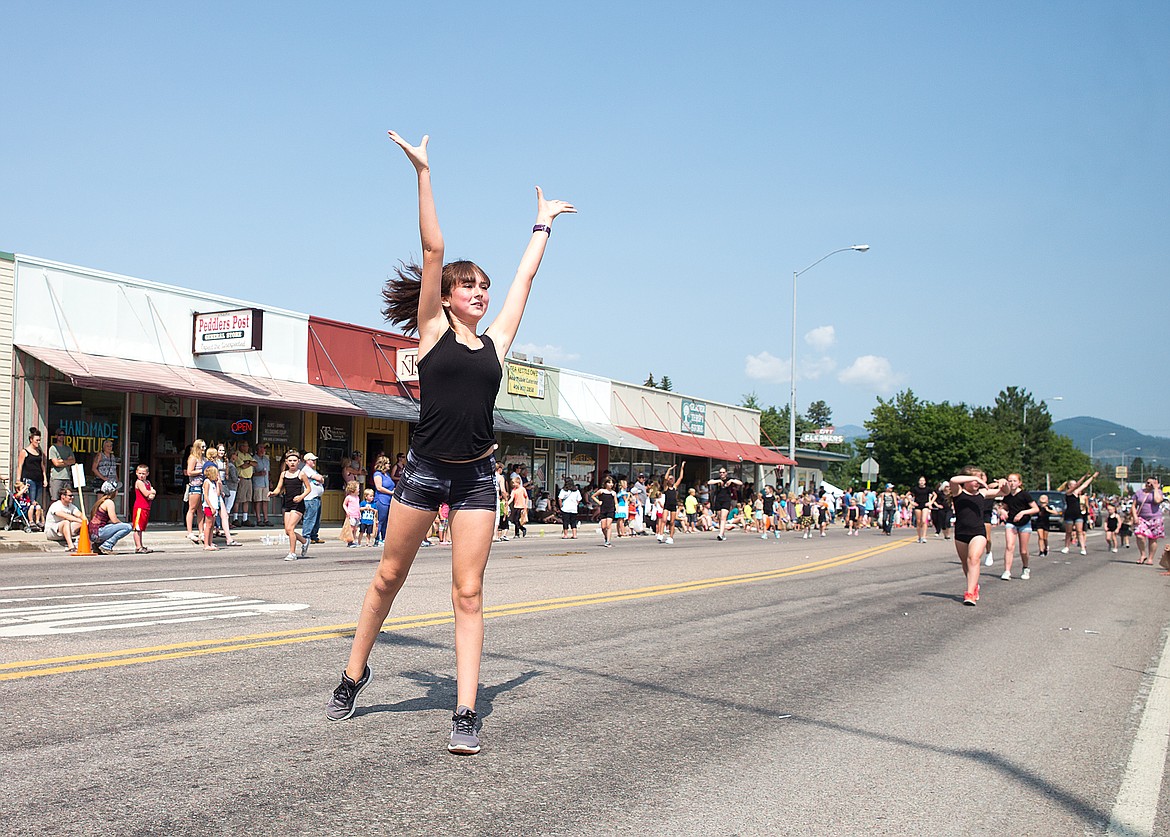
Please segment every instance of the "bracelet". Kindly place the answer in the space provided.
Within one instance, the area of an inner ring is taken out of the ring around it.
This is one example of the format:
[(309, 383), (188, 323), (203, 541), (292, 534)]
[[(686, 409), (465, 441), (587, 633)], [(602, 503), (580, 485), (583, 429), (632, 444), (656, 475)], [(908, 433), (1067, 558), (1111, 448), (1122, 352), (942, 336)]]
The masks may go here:
[(551, 227), (547, 225), (542, 224), (538, 224), (533, 226), (532, 231), (534, 233), (539, 232), (543, 232), (551, 237)]

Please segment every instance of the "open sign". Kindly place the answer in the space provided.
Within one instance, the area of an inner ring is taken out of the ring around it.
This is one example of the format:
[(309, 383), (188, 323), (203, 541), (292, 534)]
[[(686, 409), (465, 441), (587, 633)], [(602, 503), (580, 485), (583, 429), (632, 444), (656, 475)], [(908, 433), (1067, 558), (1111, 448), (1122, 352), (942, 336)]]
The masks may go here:
[(245, 418), (234, 422), (231, 427), (231, 431), (233, 435), (247, 435), (252, 433), (254, 428), (253, 420)]

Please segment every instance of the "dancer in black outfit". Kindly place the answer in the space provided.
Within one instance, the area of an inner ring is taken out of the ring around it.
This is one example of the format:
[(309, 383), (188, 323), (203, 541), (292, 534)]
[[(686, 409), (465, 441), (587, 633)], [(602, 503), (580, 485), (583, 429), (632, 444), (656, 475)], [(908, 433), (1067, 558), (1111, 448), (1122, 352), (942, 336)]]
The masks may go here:
[(987, 545), (988, 540), (984, 523), (984, 507), (1003, 492), (1006, 482), (1000, 479), (988, 486), (985, 474), (974, 466), (965, 467), (961, 474), (950, 479), (949, 488), (956, 516), (955, 531), (955, 546), (966, 580), (967, 588), (963, 596), (963, 605), (975, 606), (980, 596), (979, 580), (982, 554)]
[(737, 487), (744, 485), (740, 480), (729, 476), (726, 467), (721, 467), (718, 472), (718, 477), (709, 480), (707, 484), (713, 488), (712, 509), (718, 513), (718, 529), (717, 539), (721, 541), (726, 540), (726, 524), (728, 514), (737, 498)]
[(326, 712), (330, 720), (344, 720), (353, 714), (357, 693), (371, 681), (368, 659), (381, 627), (441, 504), (448, 503), (452, 550), (452, 602), (454, 611), (457, 701), (448, 748), (452, 753), (471, 754), (480, 750), (475, 709), (483, 642), (483, 578), (497, 519), (498, 495), (495, 479), (493, 410), (502, 375), (503, 362), (513, 343), (556, 216), (577, 211), (568, 202), (547, 200), (538, 186), (536, 222), (501, 311), (483, 334), (478, 327), (488, 308), (490, 279), (477, 265), (463, 260), (444, 265), (444, 243), (433, 198), (426, 136), (414, 147), (392, 131), (388, 136), (402, 148), (417, 173), (422, 266), (403, 266), (383, 289), (386, 319), (419, 334), (418, 356), (420, 415), (400, 481), (396, 485), (380, 565), (363, 601), (348, 663)]

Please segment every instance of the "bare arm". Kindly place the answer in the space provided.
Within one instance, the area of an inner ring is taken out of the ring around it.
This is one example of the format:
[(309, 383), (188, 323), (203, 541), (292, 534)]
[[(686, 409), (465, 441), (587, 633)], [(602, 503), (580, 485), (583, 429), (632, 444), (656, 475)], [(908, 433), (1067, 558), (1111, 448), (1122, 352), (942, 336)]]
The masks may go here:
[(403, 150), (414, 167), (418, 178), (419, 220), (422, 255), (422, 275), (418, 309), (419, 357), (420, 361), (449, 327), (441, 302), (441, 287), (444, 253), (444, 242), (435, 208), (427, 150), (430, 135), (425, 135), (418, 146), (412, 146), (393, 130), (387, 134)]
[(284, 476), (284, 472), (282, 471), (275, 487), (268, 492), (269, 497), (274, 496), (282, 493), (283, 488)]
[(99, 463), (104, 459), (104, 455), (99, 452), (93, 459), (91, 463), (91, 473), (96, 477), (103, 478), (101, 473), (99, 472), (98, 467)]
[[(532, 285), (551, 235), (541, 230), (534, 230), (523, 255), (501, 311), (486, 331), (495, 345), (499, 359), (503, 362), (517, 333)], [(536, 224), (551, 228), (553, 220), (562, 213), (576, 213), (576, 209), (568, 202), (557, 200), (546, 200), (541, 189), (538, 185), (536, 189), (538, 205)]]
[(311, 492), (311, 484), (309, 479), (302, 469), (299, 474), (299, 477), (303, 487), (303, 492), (295, 497), (293, 502), (300, 502), (306, 499)]
[(1099, 472), (1095, 472), (1091, 475), (1085, 475), (1079, 483), (1074, 488), (1071, 493), (1075, 494), (1079, 496), (1099, 474)]

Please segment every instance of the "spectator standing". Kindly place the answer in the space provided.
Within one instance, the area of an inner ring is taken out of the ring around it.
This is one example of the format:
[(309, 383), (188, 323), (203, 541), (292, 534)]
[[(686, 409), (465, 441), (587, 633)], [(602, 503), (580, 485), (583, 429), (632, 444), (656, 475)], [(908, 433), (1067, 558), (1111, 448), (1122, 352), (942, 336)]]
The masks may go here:
[(577, 535), (579, 506), (582, 498), (580, 491), (570, 478), (566, 478), (564, 486), (558, 495), (558, 500), (563, 531), (562, 538), (576, 539)]
[[(378, 528), (375, 546), (384, 544), (390, 506), (396, 484), (391, 480), (390, 475), (391, 466), (388, 457), (380, 455), (376, 461), (374, 468), (373, 480), (378, 521)], [(430, 545), (428, 540), (426, 545)]]
[(118, 458), (113, 454), (114, 440), (110, 439), (103, 439), (100, 452), (94, 456), (91, 466), (91, 472), (96, 479), (96, 484), (100, 485), (106, 482), (117, 482), (119, 467)]
[[(18, 456), (17, 471), (18, 476), (28, 487), (28, 494), (32, 503), (40, 503), (48, 482), (47, 478), (46, 459), (41, 446), (41, 434), (38, 428), (34, 427), (29, 430), (29, 437), (28, 444), (22, 448)], [(55, 496), (50, 493), (50, 497)]]
[(310, 491), (305, 500), (305, 512), (302, 527), (302, 533), (311, 543), (318, 544), (323, 542), (319, 537), (321, 498), (324, 492), (324, 477), (316, 470), (317, 462), (317, 456), (311, 452), (306, 452), (303, 457), (303, 465), (301, 471), (309, 481)]
[(231, 458), (235, 466), (238, 478), (236, 493), (232, 506), (233, 510), (239, 509), (234, 516), (233, 523), (240, 526), (254, 526), (255, 522), (249, 520), (249, 512), (254, 503), (253, 480), (256, 461), (250, 450), (250, 443), (246, 440), (242, 440), (237, 444), (237, 449)]
[(49, 487), (50, 497), (60, 497), (62, 488), (74, 488), (72, 477), (70, 469), (76, 462), (74, 451), (66, 442), (66, 430), (62, 427), (58, 427), (54, 435), (54, 444), (50, 446), (48, 453), (49, 463)]
[(1135, 533), (1139, 550), (1139, 564), (1153, 564), (1158, 543), (1164, 536), (1164, 526), (1161, 506), (1164, 500), (1163, 491), (1157, 480), (1152, 477), (1147, 479), (1142, 489), (1135, 494), (1133, 506), (1137, 519)]
[(343, 465), (343, 479), (347, 484), (350, 480), (358, 482), (359, 486), (366, 486), (368, 473), (362, 465), (362, 451), (354, 450), (347, 464)]
[(206, 463), (206, 443), (201, 439), (196, 439), (192, 445), (191, 452), (187, 460), (185, 473), (188, 481), (187, 498), (188, 507), (185, 518), (187, 537), (195, 543), (200, 543), (200, 535), (193, 530), (197, 522), (199, 531), (203, 531), (203, 494), (204, 474)]
[(267, 444), (261, 441), (257, 446), (253, 475), (252, 491), (253, 495), (254, 514), (257, 526), (267, 527), (271, 525), (268, 516), (268, 510), (271, 462), (267, 452)]
[(154, 551), (144, 546), (143, 535), (148, 524), (152, 502), (157, 493), (149, 480), (149, 467), (144, 464), (138, 464), (135, 471), (135, 496), (132, 509), (131, 522), (136, 554), (146, 554)]

